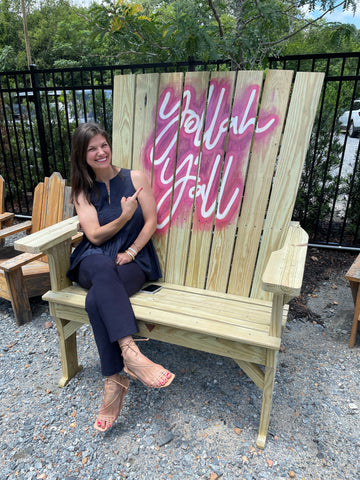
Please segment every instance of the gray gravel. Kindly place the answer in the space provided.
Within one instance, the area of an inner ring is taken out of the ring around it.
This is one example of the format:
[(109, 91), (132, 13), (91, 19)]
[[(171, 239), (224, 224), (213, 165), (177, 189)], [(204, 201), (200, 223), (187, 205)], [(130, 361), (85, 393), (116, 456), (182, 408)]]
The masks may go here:
[(290, 321), (284, 333), (279, 362), (268, 441), (264, 452), (255, 448), (261, 399), (259, 390), (240, 370), (232, 360), (154, 341), (140, 345), (144, 353), (176, 373), (175, 382), (167, 389), (149, 390), (137, 382), (131, 382), (122, 413), (113, 428), (103, 436), (92, 428), (100, 402), (103, 382), (91, 328), (83, 326), (78, 334), (79, 356), (84, 369), (63, 390), (56, 386), (61, 375), (56, 328), (45, 303), (38, 298), (32, 301), (33, 323), (20, 327), (16, 326), (9, 301), (0, 300), (0, 388), (1, 396), (0, 431), (0, 480), (29, 480), (38, 479), (57, 480), (182, 479), (236, 479), (253, 480), (290, 478), (335, 480), (360, 478), (360, 398), (360, 340), (352, 350), (348, 346), (353, 309), (350, 291), (344, 278), (330, 278), (309, 301), (311, 308), (325, 320), (325, 327), (302, 320)]

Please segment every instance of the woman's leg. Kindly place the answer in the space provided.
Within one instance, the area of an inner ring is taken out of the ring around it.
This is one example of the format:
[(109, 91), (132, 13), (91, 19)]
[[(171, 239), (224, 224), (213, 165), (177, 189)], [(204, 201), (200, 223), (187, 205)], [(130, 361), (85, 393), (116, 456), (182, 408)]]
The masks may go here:
[(102, 404), (96, 420), (94, 424), (94, 428), (99, 431), (104, 432), (111, 427), (121, 412), (123, 401), (128, 389), (129, 383), (129, 379), (125, 376), (118, 374), (116, 374), (109, 377), (106, 377), (103, 392)]
[[(79, 270), (78, 281), (80, 285), (89, 290), (86, 300), (86, 307), (93, 330), (100, 358), (102, 373), (106, 377), (104, 386), (102, 404), (93, 428), (103, 432), (110, 428), (120, 413), (129, 384), (128, 378), (118, 374), (123, 368), (123, 361), (118, 341), (111, 341), (111, 336), (116, 335), (113, 330), (129, 331), (133, 333), (137, 333), (137, 327), (128, 297), (139, 290), (145, 280), (145, 276), (139, 267), (135, 264), (127, 264), (130, 266), (115, 267), (109, 256), (101, 255), (91, 255), (82, 261)], [(121, 269), (122, 274), (118, 274)], [(120, 322), (120, 326), (115, 324)]]
[(109, 256), (96, 254), (86, 257), (80, 264), (78, 279), (79, 284), (85, 288), (89, 289), (86, 299), (86, 308), (93, 330), (100, 358), (102, 372), (104, 376), (110, 376), (122, 370), (123, 362), (120, 349), (117, 340), (122, 337), (137, 333), (138, 329), (131, 305), (128, 297), (139, 290), (145, 281), (145, 275), (138, 265), (133, 262), (122, 266), (116, 266)]

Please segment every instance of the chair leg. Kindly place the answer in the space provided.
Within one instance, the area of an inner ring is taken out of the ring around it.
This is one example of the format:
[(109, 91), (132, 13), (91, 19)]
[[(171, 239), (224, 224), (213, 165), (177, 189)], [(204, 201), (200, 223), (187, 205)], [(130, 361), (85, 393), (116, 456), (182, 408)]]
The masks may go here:
[(355, 310), (353, 320), (352, 328), (349, 343), (349, 348), (354, 347), (356, 339), (357, 333), (360, 314), (360, 288), (359, 283), (355, 286), (357, 287), (357, 291), (356, 298), (354, 296)]
[(265, 373), (263, 393), (259, 426), (258, 436), (256, 444), (258, 448), (263, 449), (265, 448), (265, 446), (270, 419), (270, 415), (272, 404), (273, 393), (274, 383), (276, 371), (276, 364), (278, 352), (274, 351), (268, 351), (267, 355), (268, 359), (268, 363), (270, 366), (265, 366)]
[(62, 367), (62, 373), (63, 375), (59, 382), (59, 387), (63, 387), (83, 368), (78, 362), (77, 346), (76, 335), (76, 331), (67, 337), (65, 336), (64, 327), (70, 322), (55, 317), (59, 339), (59, 343)]
[(27, 291), (24, 280), (21, 267), (10, 271), (5, 271), (5, 276), (9, 293), (13, 311), (17, 325), (20, 326), (32, 320), (32, 314)]

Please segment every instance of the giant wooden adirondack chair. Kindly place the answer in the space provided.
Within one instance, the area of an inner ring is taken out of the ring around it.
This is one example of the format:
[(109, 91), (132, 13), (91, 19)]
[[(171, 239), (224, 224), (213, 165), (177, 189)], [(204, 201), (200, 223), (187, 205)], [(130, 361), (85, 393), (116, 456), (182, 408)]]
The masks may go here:
[[(262, 71), (242, 72), (143, 74), (116, 77), (114, 86), (113, 161), (118, 166), (145, 170), (151, 180), (158, 207), (158, 228), (154, 241), (162, 267), (162, 289), (153, 295), (138, 292), (131, 300), (140, 329), (140, 335), (233, 358), (263, 392), (263, 397), (257, 446), (264, 448), (268, 428), (278, 353), (289, 300), (300, 293), (307, 246), (307, 235), (291, 217), (324, 76), (317, 73), (297, 73), (294, 83), (292, 71), (267, 71), (265, 80)], [(58, 327), (63, 373), (60, 385), (65, 385), (79, 369), (76, 346), (76, 330), (89, 320), (84, 308), (86, 292), (64, 276), (70, 261), (59, 261), (68, 252), (71, 236), (77, 231), (73, 220), (64, 222), (17, 242), (17, 248), (29, 252), (46, 251), (49, 257), (52, 288), (45, 295)]]
[[(26, 253), (20, 255), (11, 247), (2, 247), (0, 251), (0, 297), (11, 301), (13, 310), (17, 324), (21, 325), (31, 320), (32, 316), (29, 298), (41, 295), (50, 288), (50, 280), (48, 264), (45, 256), (41, 253), (34, 254)], [(32, 219), (0, 230), (0, 240), (21, 232), (34, 233), (57, 222), (61, 221), (73, 215), (73, 206), (70, 202), (71, 187), (66, 187), (66, 182), (59, 173), (53, 173), (51, 178), (45, 177), (44, 182), (39, 183), (34, 191)]]

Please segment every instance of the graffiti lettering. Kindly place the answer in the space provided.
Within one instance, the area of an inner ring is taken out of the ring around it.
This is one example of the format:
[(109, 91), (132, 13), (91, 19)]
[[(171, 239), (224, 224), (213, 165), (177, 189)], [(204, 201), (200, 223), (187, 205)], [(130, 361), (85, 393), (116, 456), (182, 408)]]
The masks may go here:
[[(260, 90), (258, 86), (254, 85), (247, 89), (242, 98), (235, 99), (231, 116), (229, 115), (231, 96), (230, 84), (220, 83), (212, 82), (209, 89), (206, 113), (204, 109), (205, 98), (198, 99), (193, 88), (187, 87), (183, 94), (182, 107), (180, 116), (180, 99), (170, 87), (165, 89), (160, 96), (158, 114), (156, 121), (157, 127), (155, 141), (149, 140), (145, 152), (145, 168), (150, 170), (153, 165), (154, 190), (158, 211), (158, 232), (166, 231), (169, 223), (171, 207), (171, 221), (181, 223), (191, 210), (195, 200), (195, 220), (206, 227), (212, 225), (214, 216), (219, 226), (224, 225), (234, 220), (234, 216), (240, 204), (244, 181), (242, 168), (255, 128), (255, 135), (262, 136), (269, 134), (278, 124), (278, 115), (260, 112), (256, 125), (257, 109)], [(225, 161), (223, 158), (227, 134), (228, 136)]]

